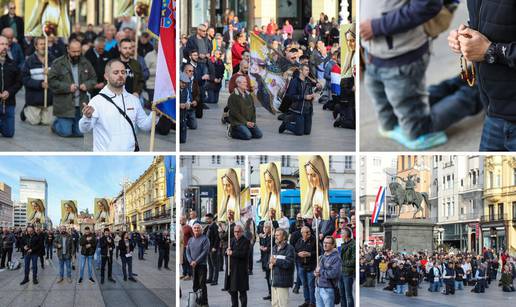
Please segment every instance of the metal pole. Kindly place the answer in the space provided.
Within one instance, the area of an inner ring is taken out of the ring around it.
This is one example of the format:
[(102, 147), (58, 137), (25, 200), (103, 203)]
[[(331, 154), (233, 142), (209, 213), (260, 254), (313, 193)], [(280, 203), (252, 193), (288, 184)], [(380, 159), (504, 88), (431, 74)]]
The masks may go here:
[(46, 85), (45, 89), (44, 90), (44, 111), (45, 109), (46, 111), (48, 102), (47, 103), (48, 97), (47, 99), (48, 91), (48, 37), (45, 31), (43, 31), (43, 32), (45, 39), (45, 48), (44, 67), (44, 81)]

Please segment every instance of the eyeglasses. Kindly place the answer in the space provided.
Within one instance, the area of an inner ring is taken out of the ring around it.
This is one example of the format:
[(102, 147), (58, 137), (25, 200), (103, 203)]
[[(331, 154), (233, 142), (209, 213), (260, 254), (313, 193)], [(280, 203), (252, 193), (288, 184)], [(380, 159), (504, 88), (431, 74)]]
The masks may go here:
[(237, 233), (241, 233), (243, 231), (239, 230), (236, 230), (233, 232)]

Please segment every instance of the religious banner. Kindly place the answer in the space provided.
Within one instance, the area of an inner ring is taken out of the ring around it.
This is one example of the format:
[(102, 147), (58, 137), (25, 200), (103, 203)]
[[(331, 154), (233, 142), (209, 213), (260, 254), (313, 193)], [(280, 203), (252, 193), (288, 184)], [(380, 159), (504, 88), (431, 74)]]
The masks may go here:
[(77, 217), (78, 219), (78, 210), (77, 201), (75, 200), (62, 200), (61, 203), (61, 224), (63, 225), (78, 224)]
[(26, 36), (38, 37), (43, 35), (43, 30), (46, 29), (46, 33), (52, 33), (57, 36), (67, 38), (70, 36), (70, 21), (68, 15), (68, 1), (62, 0), (26, 0), (25, 4), (24, 21), (25, 27), (24, 31)]
[[(341, 68), (342, 68), (340, 72), (342, 78), (347, 78), (354, 77), (356, 73), (356, 66), (357, 56), (355, 51), (356, 47), (356, 34), (355, 23), (351, 24), (341, 24), (339, 34), (340, 32), (340, 45), (341, 49), (340, 52), (341, 60), (340, 58)], [(332, 81), (333, 84), (333, 78)]]
[(260, 164), (260, 196), (261, 202), (259, 214), (261, 219), (268, 220), (270, 219), (270, 214), (271, 210), (274, 212), (275, 220), (279, 220), (281, 217), (281, 162), (271, 162), (266, 164)]
[(241, 195), (240, 183), (241, 173), (241, 169), (238, 168), (217, 169), (217, 219), (224, 222), (228, 221), (228, 215), (230, 220), (236, 221), (240, 221)]
[(274, 114), (281, 104), (281, 100), (286, 92), (287, 86), (286, 80), (283, 77), (281, 71), (276, 65), (278, 58), (282, 56), (277, 52), (269, 48), (264, 40), (253, 32), (250, 32), (250, 64), (249, 75), (254, 94), (257, 99), (265, 109)]
[(330, 219), (329, 188), (329, 160), (328, 156), (314, 155), (316, 156), (299, 156), (299, 168), (301, 207), (301, 213), (303, 218), (313, 218), (318, 212), (324, 221)]
[(44, 224), (46, 221), (46, 216), (45, 212), (46, 212), (44, 200), (40, 199), (32, 198), (28, 198), (26, 217), (27, 215), (27, 223), (30, 224)]
[(94, 217), (95, 223), (99, 224), (104, 223), (109, 223), (110, 212), (110, 208), (109, 203), (110, 203), (110, 199), (106, 198), (95, 198), (94, 205)]

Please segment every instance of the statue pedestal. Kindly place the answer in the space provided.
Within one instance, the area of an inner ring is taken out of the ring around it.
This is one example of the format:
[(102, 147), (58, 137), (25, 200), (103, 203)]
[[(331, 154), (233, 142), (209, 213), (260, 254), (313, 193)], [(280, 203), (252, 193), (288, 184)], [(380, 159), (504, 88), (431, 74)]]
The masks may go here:
[(425, 250), (432, 251), (434, 247), (433, 244), (433, 227), (434, 225), (432, 221), (425, 219), (395, 219), (386, 221), (383, 225), (385, 231), (384, 242), (386, 248), (391, 249), (395, 252), (415, 252)]

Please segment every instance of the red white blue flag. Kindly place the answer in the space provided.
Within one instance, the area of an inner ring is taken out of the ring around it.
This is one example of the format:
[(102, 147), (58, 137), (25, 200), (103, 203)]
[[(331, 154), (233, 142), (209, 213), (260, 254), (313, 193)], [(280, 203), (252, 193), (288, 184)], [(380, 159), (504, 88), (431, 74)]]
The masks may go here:
[(372, 224), (377, 223), (378, 219), (385, 201), (385, 192), (386, 188), (384, 186), (380, 186), (378, 192), (376, 196), (375, 204), (372, 215)]
[(331, 70), (331, 92), (336, 95), (340, 95), (340, 91), (341, 91), (340, 87), (341, 75), (341, 69), (339, 65), (338, 64), (334, 64)]
[(176, 70), (176, 0), (152, 0), (151, 8), (149, 17), (148, 30), (154, 37), (158, 39), (159, 44), (157, 57), (154, 102), (158, 112), (162, 115), (167, 117), (173, 121), (176, 119), (175, 94)]

